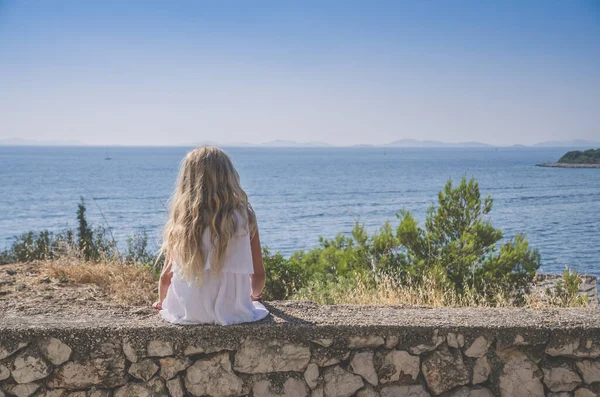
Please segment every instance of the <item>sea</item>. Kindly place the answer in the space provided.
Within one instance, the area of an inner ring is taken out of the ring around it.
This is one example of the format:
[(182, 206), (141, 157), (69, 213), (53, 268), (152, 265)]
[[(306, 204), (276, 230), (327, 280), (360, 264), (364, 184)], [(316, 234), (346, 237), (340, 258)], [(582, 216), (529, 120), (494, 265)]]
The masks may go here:
[[(423, 225), (428, 207), (436, 204), (438, 191), (442, 189), (449, 178), (458, 183), (463, 176), (477, 179), (483, 195), (490, 195), (494, 201), (489, 219), (495, 227), (503, 229), (506, 241), (520, 233), (526, 234), (532, 247), (541, 252), (543, 272), (558, 273), (569, 267), (581, 273), (600, 275), (600, 169), (568, 169), (535, 167), (537, 163), (556, 161), (565, 152), (565, 148), (394, 148), (390, 147), (306, 148), (224, 147), (231, 156), (240, 174), (242, 183), (256, 212), (263, 245), (286, 256), (298, 250), (306, 250), (319, 245), (319, 237), (333, 238), (339, 233), (349, 234), (357, 221), (365, 225), (368, 232), (373, 233), (388, 220), (397, 227), (396, 213), (408, 209)], [(191, 147), (0, 147), (0, 249), (9, 247), (16, 236), (31, 230), (59, 231), (76, 227), (76, 211), (80, 197), (85, 200), (89, 222), (109, 229), (121, 247), (133, 233), (147, 232), (152, 247), (158, 247), (169, 201), (181, 160)]]

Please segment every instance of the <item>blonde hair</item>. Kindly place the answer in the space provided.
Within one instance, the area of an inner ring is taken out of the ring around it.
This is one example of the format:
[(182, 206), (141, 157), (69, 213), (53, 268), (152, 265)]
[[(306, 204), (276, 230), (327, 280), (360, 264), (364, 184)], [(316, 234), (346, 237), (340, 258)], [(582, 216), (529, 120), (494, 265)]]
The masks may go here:
[(210, 261), (211, 273), (217, 273), (221, 270), (228, 245), (237, 232), (240, 225), (235, 213), (237, 211), (251, 234), (256, 231), (256, 221), (254, 212), (249, 204), (247, 195), (241, 187), (239, 175), (235, 169), (232, 161), (226, 153), (215, 147), (206, 146), (196, 149), (188, 153), (181, 164), (175, 190), (170, 203), (170, 216), (165, 226), (161, 251), (167, 255), (168, 260), (176, 259), (185, 279), (192, 283), (201, 284), (204, 276), (204, 267), (208, 254), (202, 250), (202, 240), (205, 229), (210, 231), (212, 250)]

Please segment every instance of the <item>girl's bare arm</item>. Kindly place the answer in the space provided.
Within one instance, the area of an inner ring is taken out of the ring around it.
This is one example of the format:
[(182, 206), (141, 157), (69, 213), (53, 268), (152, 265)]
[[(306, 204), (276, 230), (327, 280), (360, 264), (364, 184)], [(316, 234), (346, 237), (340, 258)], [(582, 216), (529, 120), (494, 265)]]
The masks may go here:
[(257, 229), (254, 234), (251, 238), (251, 247), (253, 266), (254, 274), (250, 275), (251, 281), (251, 296), (252, 300), (258, 300), (262, 299), (262, 295), (265, 284), (266, 276), (265, 271), (262, 260), (262, 253), (258, 229)]
[(158, 290), (159, 294), (159, 298), (157, 302), (155, 302), (153, 306), (158, 310), (162, 310), (162, 304), (167, 294), (168, 289), (171, 283), (171, 279), (173, 275), (171, 268), (171, 262), (167, 257), (164, 262), (159, 281)]

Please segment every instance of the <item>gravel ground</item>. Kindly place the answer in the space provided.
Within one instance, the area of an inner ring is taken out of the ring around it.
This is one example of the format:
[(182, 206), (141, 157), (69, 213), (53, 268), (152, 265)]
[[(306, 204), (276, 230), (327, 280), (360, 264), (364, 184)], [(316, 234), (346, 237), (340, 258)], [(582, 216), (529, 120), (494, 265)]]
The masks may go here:
[[(600, 311), (596, 309), (544, 309), (540, 310), (505, 308), (434, 308), (407, 306), (353, 306), (347, 305), (321, 306), (308, 302), (286, 301), (265, 303), (272, 315), (258, 323), (265, 325), (270, 324), (306, 326), (337, 326), (450, 327), (479, 327), (491, 329), (514, 327), (536, 329), (561, 328), (600, 329)], [(95, 285), (64, 283), (43, 277), (38, 266), (31, 264), (21, 265), (0, 265), (0, 329), (33, 328), (53, 326), (62, 327), (116, 326), (126, 328), (168, 326), (153, 308), (142, 306), (127, 306), (113, 301)]]

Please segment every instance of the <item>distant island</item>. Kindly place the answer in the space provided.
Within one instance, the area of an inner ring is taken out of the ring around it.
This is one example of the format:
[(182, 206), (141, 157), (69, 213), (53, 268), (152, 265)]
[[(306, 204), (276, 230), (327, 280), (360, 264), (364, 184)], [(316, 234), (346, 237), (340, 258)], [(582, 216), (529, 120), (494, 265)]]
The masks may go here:
[(600, 149), (590, 149), (583, 151), (570, 151), (565, 154), (555, 163), (550, 163), (538, 164), (538, 166), (545, 167), (574, 168), (600, 168)]

